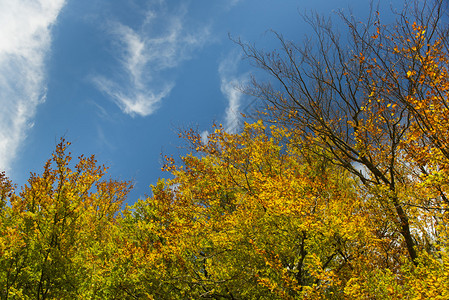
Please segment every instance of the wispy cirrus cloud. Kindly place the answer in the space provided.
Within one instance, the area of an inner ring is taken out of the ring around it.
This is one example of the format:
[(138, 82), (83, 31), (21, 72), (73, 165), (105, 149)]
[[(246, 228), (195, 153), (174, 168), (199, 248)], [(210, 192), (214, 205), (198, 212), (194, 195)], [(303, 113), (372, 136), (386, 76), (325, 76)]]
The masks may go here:
[(240, 2), (242, 2), (242, 0), (230, 0), (228, 3), (228, 4), (230, 8), (236, 5)]
[(65, 0), (38, 0), (34, 1), (20, 0), (9, 1), (5, 0), (0, 0), (0, 128), (0, 170), (8, 170), (20, 144), (25, 138), (27, 129), (31, 126), (37, 105), (45, 100), (45, 61), (51, 45), (51, 29), (65, 3)]
[[(119, 72), (122, 76), (95, 76), (93, 80), (98, 89), (113, 99), (123, 112), (132, 115), (148, 116), (156, 110), (162, 99), (167, 97), (175, 85), (174, 80), (167, 77), (166, 71), (175, 68), (182, 62), (190, 58), (194, 50), (204, 45), (208, 39), (209, 35), (208, 27), (189, 31), (185, 25), (184, 19), (187, 9), (182, 9), (177, 12), (167, 12), (162, 2), (153, 9), (146, 12), (146, 16), (139, 29), (135, 30), (128, 26), (117, 22), (110, 24), (109, 31), (116, 41), (115, 46), (117, 50), (115, 54), (120, 63)], [(153, 29), (159, 27), (159, 31)]]
[(240, 108), (243, 94), (237, 87), (244, 85), (248, 81), (249, 73), (237, 74), (237, 70), (238, 64), (242, 57), (240, 54), (233, 52), (220, 62), (218, 70), (221, 82), (221, 91), (228, 101), (228, 105), (225, 114), (225, 129), (231, 133), (235, 133), (238, 129), (240, 125)]

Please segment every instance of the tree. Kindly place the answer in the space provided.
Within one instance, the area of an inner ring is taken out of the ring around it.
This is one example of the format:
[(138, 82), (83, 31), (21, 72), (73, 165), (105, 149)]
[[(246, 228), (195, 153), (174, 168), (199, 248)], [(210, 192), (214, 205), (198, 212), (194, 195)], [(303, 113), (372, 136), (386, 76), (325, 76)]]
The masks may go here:
[(385, 217), (390, 221), (378, 238), (386, 238), (399, 232), (409, 257), (414, 264), (418, 265), (418, 252), (436, 241), (420, 240), (420, 234), (429, 235), (417, 226), (420, 216), (428, 215), (428, 210), (441, 209), (445, 210), (447, 206), (447, 181), (433, 182), (429, 196), (423, 194), (412, 199), (409, 193), (410, 189), (427, 178), (446, 175), (448, 159), (448, 73), (448, 26), (444, 19), (444, 1), (437, 0), (431, 2), (417, 3), (396, 14), (396, 23), (389, 25), (382, 24), (379, 11), (373, 12), (366, 23), (359, 22), (352, 17), (340, 16), (348, 28), (348, 42), (341, 40), (340, 36), (332, 27), (330, 22), (320, 17), (305, 18), (315, 32), (315, 45), (310, 39), (302, 47), (286, 40), (281, 34), (275, 33), (281, 44), (281, 50), (268, 53), (260, 51), (254, 46), (238, 41), (247, 57), (272, 76), (276, 84), (253, 82), (246, 92), (266, 101), (270, 105), (267, 118), (292, 128), (301, 139), (300, 147), (310, 144), (319, 145), (319, 154), (347, 170), (360, 179), (371, 199), (383, 207)]
[[(359, 259), (363, 254), (381, 252), (381, 247), (372, 236), (369, 216), (374, 214), (363, 207), (352, 178), (338, 167), (331, 165), (312, 152), (298, 149), (290, 131), (281, 127), (266, 128), (261, 121), (253, 124), (246, 124), (241, 134), (228, 134), (220, 126), (210, 135), (208, 143), (203, 143), (199, 133), (187, 131), (184, 136), (189, 140), (195, 153), (182, 157), (182, 165), (176, 165), (170, 157), (164, 168), (172, 172), (175, 179), (160, 182), (153, 190), (153, 196), (136, 204), (128, 218), (132, 225), (128, 227), (133, 244), (133, 253), (142, 248), (148, 250), (137, 256), (129, 270), (130, 274), (140, 273), (141, 280), (136, 280), (130, 289), (135, 297), (150, 294), (157, 298), (174, 298), (179, 297), (229, 299), (270, 299), (320, 296), (343, 293), (340, 285), (352, 277), (357, 277), (357, 266), (368, 262)], [(369, 263), (377, 265), (373, 258)]]
[(71, 154), (65, 149), (71, 144), (61, 139), (52, 158), (48, 160), (41, 175), (32, 174), (20, 193), (16, 194), (12, 184), (2, 173), (0, 180), (2, 206), (1, 210), (0, 277), (1, 295), (2, 299), (13, 298), (33, 298), (37, 299), (60, 298), (93, 297), (99, 288), (96, 284), (99, 268), (107, 258), (104, 246), (110, 243), (111, 234), (114, 230), (116, 215), (131, 186), (128, 182), (123, 182), (102, 179), (107, 169), (103, 166), (97, 166), (94, 156), (87, 158), (81, 155), (73, 170), (70, 168)]

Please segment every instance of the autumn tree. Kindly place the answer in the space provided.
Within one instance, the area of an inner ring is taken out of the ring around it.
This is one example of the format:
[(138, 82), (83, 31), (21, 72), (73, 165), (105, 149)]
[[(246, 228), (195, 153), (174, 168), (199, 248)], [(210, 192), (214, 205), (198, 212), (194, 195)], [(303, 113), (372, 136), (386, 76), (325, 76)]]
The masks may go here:
[(438, 182), (431, 187), (435, 192), (431, 195), (411, 199), (410, 188), (435, 173), (446, 174), (448, 158), (447, 84), (448, 34), (447, 18), (444, 1), (437, 1), (406, 3), (404, 10), (396, 13), (396, 21), (392, 24), (383, 24), (380, 12), (373, 10), (367, 22), (360, 22), (352, 17), (339, 14), (348, 29), (347, 40), (343, 40), (338, 32), (332, 28), (330, 21), (318, 16), (305, 18), (316, 35), (301, 46), (287, 40), (281, 34), (275, 33), (281, 45), (281, 50), (266, 53), (249, 44), (239, 42), (247, 57), (257, 66), (268, 72), (275, 80), (271, 83), (261, 83), (254, 79), (252, 85), (246, 92), (266, 101), (269, 106), (268, 119), (284, 124), (295, 131), (303, 141), (297, 146), (304, 147), (309, 144), (320, 145), (320, 155), (341, 166), (359, 178), (374, 201), (383, 207), (385, 216), (389, 221), (385, 228), (378, 233), (380, 238), (386, 238), (399, 232), (406, 252), (414, 264), (418, 263), (418, 250), (436, 241), (421, 241), (420, 237), (423, 232), (414, 225), (420, 217), (414, 210), (418, 206), (425, 215), (429, 209), (445, 209), (447, 204), (446, 183)]
[[(220, 299), (288, 299), (301, 296), (312, 298), (343, 294), (342, 284), (357, 276), (359, 267), (369, 263), (361, 258), (364, 254), (383, 251), (370, 230), (372, 220), (366, 217), (376, 213), (363, 207), (352, 178), (339, 167), (330, 164), (312, 152), (297, 148), (297, 141), (288, 129), (274, 126), (268, 128), (260, 121), (253, 124), (246, 124), (242, 134), (228, 134), (220, 126), (210, 135), (207, 143), (203, 142), (199, 134), (189, 130), (183, 135), (191, 144), (193, 153), (182, 157), (182, 164), (176, 164), (168, 157), (164, 169), (173, 173), (174, 179), (161, 181), (153, 189), (153, 196), (140, 201), (125, 214), (128, 242), (128, 278), (135, 278), (127, 282), (128, 292), (136, 298), (150, 295), (159, 299), (205, 298)], [(377, 265), (373, 258), (369, 264)]]
[(57, 298), (61, 299), (94, 297), (97, 290), (103, 288), (97, 284), (98, 269), (109, 259), (106, 245), (110, 245), (110, 239), (114, 230), (116, 216), (131, 186), (128, 182), (123, 182), (103, 179), (106, 170), (105, 166), (98, 166), (94, 156), (88, 157), (80, 156), (75, 166), (71, 167), (71, 154), (67, 152), (68, 142), (61, 140), (51, 158), (45, 165), (41, 175), (32, 173), (27, 183), (18, 194), (11, 182), (2, 174), (0, 178), (1, 211), (0, 264), (0, 294), (3, 299), (14, 299), (31, 298), (40, 299)]

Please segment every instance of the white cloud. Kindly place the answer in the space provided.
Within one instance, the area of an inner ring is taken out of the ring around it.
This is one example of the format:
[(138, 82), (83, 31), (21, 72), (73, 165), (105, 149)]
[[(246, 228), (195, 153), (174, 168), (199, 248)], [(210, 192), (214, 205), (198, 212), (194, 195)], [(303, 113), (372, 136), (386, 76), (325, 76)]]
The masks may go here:
[(25, 138), (27, 128), (31, 127), (37, 105), (45, 100), (45, 59), (51, 45), (51, 28), (65, 3), (65, 0), (0, 0), (0, 128), (0, 170), (8, 170), (20, 144)]
[(228, 11), (234, 8), (234, 6), (235, 6), (241, 2), (243, 2), (243, 0), (225, 0), (224, 3), (225, 11)]
[(240, 2), (242, 2), (242, 0), (230, 0), (229, 4), (231, 7), (236, 5)]
[[(120, 76), (109, 78), (102, 76), (96, 76), (93, 80), (97, 87), (116, 102), (123, 112), (132, 115), (146, 116), (152, 114), (158, 107), (162, 99), (168, 96), (174, 86), (174, 81), (166, 78), (163, 72), (176, 67), (183, 61), (189, 59), (193, 51), (206, 43), (209, 35), (207, 27), (192, 34), (187, 31), (183, 21), (186, 10), (184, 9), (177, 13), (169, 13), (165, 11), (161, 2), (157, 10), (149, 10), (139, 30), (134, 30), (130, 27), (119, 23), (111, 23), (110, 31), (116, 42), (115, 48), (118, 49), (116, 53), (120, 62)], [(155, 31), (154, 27), (163, 28), (163, 31)]]
[(201, 140), (203, 144), (207, 144), (209, 140), (209, 131), (207, 130), (203, 131), (200, 134)]
[(241, 54), (237, 54), (233, 52), (228, 55), (220, 64), (218, 70), (221, 81), (221, 92), (224, 94), (228, 101), (228, 105), (226, 109), (225, 122), (225, 130), (231, 133), (235, 133), (238, 129), (240, 125), (240, 110), (241, 100), (243, 95), (237, 88), (245, 83), (248, 79), (248, 73), (237, 75), (236, 76), (238, 64), (241, 59)]

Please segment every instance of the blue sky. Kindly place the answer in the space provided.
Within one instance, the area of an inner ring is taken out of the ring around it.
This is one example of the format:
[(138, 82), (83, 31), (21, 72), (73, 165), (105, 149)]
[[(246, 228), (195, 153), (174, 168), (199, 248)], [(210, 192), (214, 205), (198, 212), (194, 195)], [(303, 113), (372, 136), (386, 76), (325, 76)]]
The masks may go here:
[[(248, 60), (242, 60), (240, 48), (229, 39), (229, 35), (255, 44), (262, 49), (271, 50), (279, 46), (276, 40), (268, 31), (272, 29), (299, 43), (310, 30), (298, 13), (314, 10), (328, 17), (338, 10), (351, 8), (354, 14), (363, 20), (369, 10), (369, 0), (194, 0), (187, 1), (175, 0), (0, 0), (0, 170), (6, 170), (8, 176), (19, 185), (24, 185), (31, 171), (39, 173), (62, 135), (72, 143), (71, 150), (74, 156), (95, 154), (99, 162), (110, 166), (109, 175), (114, 178), (134, 181), (135, 187), (129, 198), (130, 203), (150, 192), (149, 185), (168, 175), (161, 172), (161, 153), (176, 155), (184, 153), (182, 141), (177, 138), (179, 129), (193, 127), (202, 132), (210, 131), (213, 122), (222, 123), (228, 131), (235, 132), (241, 122), (240, 113), (255, 100), (239, 93), (234, 87), (248, 81), (250, 74), (257, 73)], [(391, 1), (379, 1), (382, 7), (389, 7)], [(396, 1), (396, 7), (402, 8), (403, 1)]]

